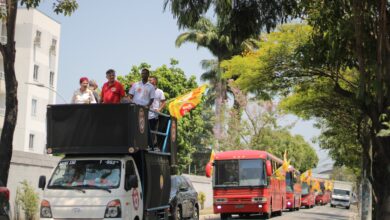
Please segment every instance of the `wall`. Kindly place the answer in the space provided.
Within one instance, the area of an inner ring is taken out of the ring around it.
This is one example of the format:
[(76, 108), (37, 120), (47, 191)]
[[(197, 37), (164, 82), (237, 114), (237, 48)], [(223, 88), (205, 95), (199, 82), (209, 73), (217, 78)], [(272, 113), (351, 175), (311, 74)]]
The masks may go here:
[(200, 191), (204, 192), (206, 196), (206, 200), (204, 206), (205, 209), (210, 208), (212, 208), (213, 200), (213, 195), (211, 178), (208, 178), (204, 176), (200, 176), (190, 175), (184, 174), (184, 176), (188, 177), (192, 182), (196, 191), (199, 193)]
[(38, 154), (19, 151), (13, 151), (13, 156), (11, 162), (8, 184), (7, 184), (11, 194), (11, 209), (13, 215), (13, 209), (16, 192), (17, 186), (18, 188), (20, 182), (26, 179), (33, 187), (35, 187), (41, 198), (42, 190), (38, 189), (38, 181), (40, 175), (44, 175), (48, 178), (50, 177), (52, 170), (57, 164), (60, 158), (47, 155), (42, 155)]

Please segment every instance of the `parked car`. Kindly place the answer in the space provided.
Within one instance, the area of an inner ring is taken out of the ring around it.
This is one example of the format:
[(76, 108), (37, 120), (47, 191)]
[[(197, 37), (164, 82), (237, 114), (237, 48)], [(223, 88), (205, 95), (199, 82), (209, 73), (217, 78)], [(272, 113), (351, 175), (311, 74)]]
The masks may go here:
[(9, 218), (9, 212), (10, 208), (9, 203), (9, 195), (10, 197), (9, 191), (1, 181), (0, 182), (0, 220), (8, 220)]
[(199, 211), (198, 194), (194, 188), (191, 182), (187, 177), (180, 175), (171, 176), (171, 182), (170, 205), (170, 212), (171, 216), (170, 216), (172, 220), (179, 220), (183, 219), (190, 218), (194, 220), (199, 220)]

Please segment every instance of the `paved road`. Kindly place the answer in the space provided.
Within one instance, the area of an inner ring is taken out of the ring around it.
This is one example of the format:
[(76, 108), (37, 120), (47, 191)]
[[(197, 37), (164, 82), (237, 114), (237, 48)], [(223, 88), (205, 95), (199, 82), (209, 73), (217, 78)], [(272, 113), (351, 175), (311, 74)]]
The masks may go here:
[[(340, 207), (332, 208), (328, 205), (326, 206), (318, 206), (311, 209), (301, 209), (300, 211), (292, 212), (283, 212), (283, 216), (272, 217), (271, 220), (331, 220), (353, 220), (355, 216), (357, 211), (355, 207), (353, 207), (349, 210)], [(201, 220), (218, 220), (220, 215), (207, 215), (205, 216), (201, 216)], [(252, 216), (246, 219), (261, 219), (260, 216)], [(238, 219), (238, 216), (233, 216), (232, 220)]]

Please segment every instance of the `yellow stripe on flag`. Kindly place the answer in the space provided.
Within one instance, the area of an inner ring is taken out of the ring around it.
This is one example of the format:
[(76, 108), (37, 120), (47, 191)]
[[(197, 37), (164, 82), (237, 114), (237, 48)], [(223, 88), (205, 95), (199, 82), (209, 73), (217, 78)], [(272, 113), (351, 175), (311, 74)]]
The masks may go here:
[(202, 95), (205, 92), (207, 85), (205, 84), (193, 90), (186, 94), (180, 96), (174, 99), (169, 105), (169, 110), (170, 114), (178, 119), (182, 118), (185, 114), (194, 108), (200, 103)]

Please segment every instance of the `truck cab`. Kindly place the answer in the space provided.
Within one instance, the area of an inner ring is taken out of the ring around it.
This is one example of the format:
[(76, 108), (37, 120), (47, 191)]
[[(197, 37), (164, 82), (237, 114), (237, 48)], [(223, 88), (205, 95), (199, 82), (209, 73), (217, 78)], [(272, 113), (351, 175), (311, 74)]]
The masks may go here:
[[(168, 116), (166, 123), (162, 122), (166, 127), (157, 132), (168, 134), (159, 141), (161, 150), (152, 150), (148, 145), (149, 136), (146, 109), (132, 104), (125, 104), (121, 105), (65, 105), (48, 107), (48, 141), (47, 150), (51, 153), (59, 153), (65, 155), (54, 169), (50, 178), (41, 175), (38, 186), (43, 190), (43, 197), (40, 208), (40, 219), (129, 219), (133, 220), (152, 219), (167, 219), (169, 211), (170, 179), (171, 169), (174, 165), (174, 159), (171, 155), (176, 152), (174, 143), (176, 136), (170, 127), (176, 121)], [(83, 133), (82, 129), (88, 129), (90, 133)], [(119, 111), (123, 114), (111, 116)], [(101, 120), (107, 116), (110, 120)], [(81, 123), (84, 127), (78, 127)], [(113, 135), (116, 139), (110, 139)], [(105, 142), (105, 138), (110, 140)], [(100, 129), (104, 130), (103, 134)]]

